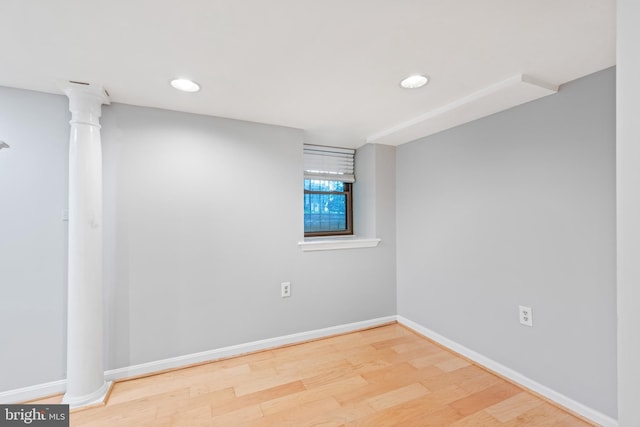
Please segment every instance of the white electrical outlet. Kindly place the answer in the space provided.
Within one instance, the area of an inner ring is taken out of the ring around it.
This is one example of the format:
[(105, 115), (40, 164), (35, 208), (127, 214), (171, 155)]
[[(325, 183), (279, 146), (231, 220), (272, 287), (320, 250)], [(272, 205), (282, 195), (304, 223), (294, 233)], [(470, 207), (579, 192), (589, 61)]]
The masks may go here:
[(519, 306), (519, 315), (520, 323), (527, 326), (531, 326), (533, 325), (532, 316), (532, 311), (531, 307), (521, 306)]
[(282, 283), (281, 284), (281, 297), (285, 298), (286, 297), (290, 297), (291, 295), (291, 283), (289, 282), (284, 282)]

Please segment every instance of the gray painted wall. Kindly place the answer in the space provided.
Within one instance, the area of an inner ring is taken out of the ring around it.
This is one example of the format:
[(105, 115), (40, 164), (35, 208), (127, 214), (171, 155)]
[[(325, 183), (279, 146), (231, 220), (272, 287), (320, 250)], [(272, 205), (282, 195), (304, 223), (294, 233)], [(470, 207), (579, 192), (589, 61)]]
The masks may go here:
[(640, 394), (640, 314), (638, 308), (640, 301), (640, 115), (640, 83), (637, 78), (640, 73), (640, 59), (637, 53), (637, 42), (640, 37), (640, 28), (637, 24), (640, 19), (640, 3), (634, 0), (618, 0), (617, 5), (617, 65), (616, 69), (617, 99), (617, 196), (618, 316), (618, 413), (619, 425), (623, 427), (640, 425), (640, 412), (638, 408), (638, 398)]
[[(384, 242), (377, 248), (302, 253), (297, 243), (303, 239), (302, 182), (302, 131), (287, 128), (118, 104), (103, 107), (102, 129), (104, 180), (106, 370), (267, 338), (392, 315), (396, 313), (394, 231), (393, 205), (385, 209)], [(61, 216), (67, 205), (69, 117), (67, 97), (0, 88), (0, 139), (6, 140), (12, 148), (0, 151), (0, 198), (2, 211), (0, 225), (0, 321), (3, 336), (0, 358), (0, 392), (65, 378), (66, 281), (66, 225)], [(292, 281), (292, 298), (280, 298), (280, 282)], [(364, 175), (376, 172), (364, 169)]]
[[(296, 244), (303, 239), (302, 196), (302, 154), (303, 134), (300, 130), (117, 104), (104, 108), (102, 133), (105, 169), (105, 285), (108, 291), (108, 345), (107, 368), (110, 369), (262, 339), (396, 314), (393, 216), (386, 216), (384, 243), (377, 248), (304, 253)], [(280, 282), (292, 282), (292, 298), (280, 298)]]
[[(608, 69), (562, 86), (559, 93), (397, 148), (397, 226), (398, 310), (399, 314), (517, 371), (534, 380), (614, 418), (616, 411), (615, 177), (615, 69)], [(521, 326), (518, 321), (518, 304), (532, 306), (534, 327)]]
[(354, 186), (354, 216), (355, 234), (364, 237), (376, 237), (383, 238), (385, 244), (395, 250), (395, 179), (396, 171), (395, 167), (396, 159), (395, 155), (396, 147), (377, 144), (367, 144), (357, 149), (355, 160), (357, 171), (357, 180)]
[(69, 115), (65, 98), (41, 93), (0, 87), (0, 138), (12, 147), (0, 151), (0, 336), (0, 391), (56, 380), (64, 378), (66, 367), (66, 261), (67, 223), (63, 221), (63, 213), (67, 207)]
[(353, 199), (354, 205), (359, 206), (354, 211), (354, 234), (363, 237), (376, 237), (376, 194), (375, 192), (377, 180), (376, 169), (376, 144), (367, 144), (356, 150), (355, 158), (355, 162), (357, 170), (357, 180), (354, 186)]

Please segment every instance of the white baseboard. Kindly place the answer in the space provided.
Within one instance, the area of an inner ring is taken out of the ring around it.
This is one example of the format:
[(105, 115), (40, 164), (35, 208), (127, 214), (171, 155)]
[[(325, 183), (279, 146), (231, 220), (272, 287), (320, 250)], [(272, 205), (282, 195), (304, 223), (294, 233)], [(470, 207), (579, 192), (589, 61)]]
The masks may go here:
[(397, 316), (397, 321), (401, 324), (455, 352), (500, 375), (534, 392), (539, 394), (552, 401), (604, 427), (618, 427), (618, 421), (600, 412), (578, 402), (535, 381), (497, 362), (447, 338), (419, 324), (401, 316)]
[[(283, 346), (355, 331), (391, 323), (396, 321), (396, 315), (384, 317), (293, 334), (241, 344), (165, 359), (126, 367), (105, 371), (105, 381), (111, 381), (151, 374), (163, 371), (240, 355)], [(7, 391), (0, 392), (0, 404), (7, 404), (23, 402), (65, 392), (66, 388), (66, 379)]]
[(11, 404), (29, 401), (57, 394), (65, 393), (66, 389), (66, 380), (57, 380), (59, 381), (54, 381), (16, 389), (0, 392), (0, 404)]
[(385, 317), (304, 332), (215, 349), (136, 365), (107, 371), (104, 376), (107, 381), (139, 376), (161, 371), (178, 368), (195, 364), (217, 360), (254, 352), (336, 335), (373, 327), (396, 321), (396, 315)]

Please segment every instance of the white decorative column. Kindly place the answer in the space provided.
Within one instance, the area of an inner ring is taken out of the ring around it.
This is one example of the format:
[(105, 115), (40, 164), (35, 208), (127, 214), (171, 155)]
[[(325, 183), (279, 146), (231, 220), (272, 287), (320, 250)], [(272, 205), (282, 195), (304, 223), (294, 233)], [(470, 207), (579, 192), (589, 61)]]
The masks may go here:
[(69, 109), (72, 114), (69, 152), (69, 198), (68, 289), (67, 348), (67, 387), (63, 402), (75, 408), (103, 401), (110, 386), (104, 380), (103, 353), (103, 296), (102, 273), (102, 156), (99, 119), (101, 115), (101, 105), (109, 103), (108, 95), (101, 86), (70, 83), (64, 88), (69, 100)]

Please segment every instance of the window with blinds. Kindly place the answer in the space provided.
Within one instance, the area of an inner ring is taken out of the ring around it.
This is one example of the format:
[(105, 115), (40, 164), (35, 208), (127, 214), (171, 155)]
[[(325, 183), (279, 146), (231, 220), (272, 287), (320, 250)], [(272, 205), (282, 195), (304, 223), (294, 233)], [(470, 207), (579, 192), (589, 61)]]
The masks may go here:
[(355, 150), (351, 149), (310, 145), (304, 145), (304, 227), (305, 237), (318, 236), (345, 235), (353, 234), (352, 185), (355, 181), (354, 168), (354, 158)]

